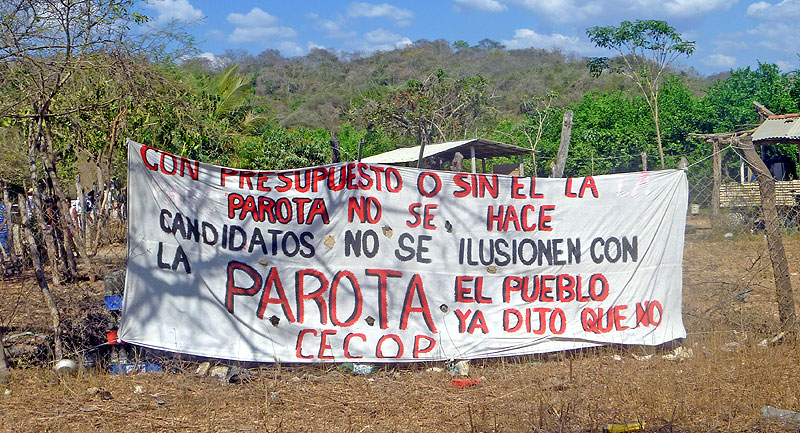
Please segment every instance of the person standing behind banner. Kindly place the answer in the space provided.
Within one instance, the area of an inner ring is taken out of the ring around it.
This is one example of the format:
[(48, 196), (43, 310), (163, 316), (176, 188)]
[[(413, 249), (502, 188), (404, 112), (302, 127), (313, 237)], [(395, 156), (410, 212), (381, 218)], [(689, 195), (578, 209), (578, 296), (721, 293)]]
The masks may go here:
[(80, 201), (78, 200), (69, 201), (69, 199), (67, 199), (69, 203), (70, 208), (69, 209), (70, 216), (72, 221), (72, 223), (75, 229), (80, 229), (80, 219), (79, 217), (80, 213), (79, 208), (80, 210)]
[(8, 226), (5, 209), (5, 205), (0, 203), (0, 245), (2, 245), (3, 251), (8, 252), (7, 240)]

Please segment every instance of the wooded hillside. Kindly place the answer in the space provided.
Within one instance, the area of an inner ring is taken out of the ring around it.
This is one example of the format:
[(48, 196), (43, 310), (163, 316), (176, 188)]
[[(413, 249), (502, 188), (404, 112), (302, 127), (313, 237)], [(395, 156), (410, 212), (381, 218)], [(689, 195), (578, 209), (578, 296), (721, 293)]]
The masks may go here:
[[(758, 121), (751, 101), (758, 100), (777, 113), (799, 111), (800, 89), (795, 71), (783, 74), (775, 64), (764, 64), (704, 78), (691, 71), (669, 69), (661, 79), (659, 135), (645, 99), (632, 80), (618, 73), (621, 56), (594, 71), (590, 59), (546, 49), (509, 50), (487, 38), (473, 47), (463, 41), (421, 40), (405, 48), (369, 54), (339, 53), (314, 48), (304, 57), (286, 58), (274, 49), (256, 55), (229, 50), (214, 61), (192, 56), (192, 41), (178, 29), (165, 29), (147, 36), (127, 30), (147, 20), (138, 14), (106, 15), (93, 18), (126, 25), (104, 28), (110, 39), (81, 39), (56, 29), (79, 21), (61, 22), (58, 15), (37, 15), (20, 1), (17, 13), (26, 18), (5, 24), (24, 43), (2, 47), (0, 89), (5, 95), (0, 110), (0, 137), (7, 150), (0, 155), (0, 176), (16, 184), (30, 183), (30, 157), (44, 149), (56, 174), (70, 190), (80, 167), (101, 167), (93, 180), (124, 182), (124, 140), (128, 138), (202, 161), (247, 168), (280, 169), (330, 162), (329, 139), (340, 139), (345, 159), (354, 159), (360, 140), (367, 155), (419, 143), (481, 136), (536, 150), (528, 159), (538, 176), (547, 176), (559, 141), (562, 112), (570, 108), (575, 114), (570, 157), (565, 168), (566, 176), (640, 169), (642, 151), (655, 162), (663, 149), (665, 165), (674, 167), (682, 155), (691, 158), (709, 154), (705, 144), (687, 136), (688, 132), (713, 132), (744, 128)], [(796, 164), (798, 153), (790, 149), (769, 149), (766, 153), (783, 155)], [(76, 9), (76, 16), (87, 18), (94, 12)]]

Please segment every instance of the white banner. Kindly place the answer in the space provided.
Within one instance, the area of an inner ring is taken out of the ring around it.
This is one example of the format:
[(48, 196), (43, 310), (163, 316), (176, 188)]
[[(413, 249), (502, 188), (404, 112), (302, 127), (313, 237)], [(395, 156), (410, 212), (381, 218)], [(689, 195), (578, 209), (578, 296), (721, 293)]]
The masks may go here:
[(247, 171), (204, 164), (129, 142), (129, 215), (127, 272), (120, 339), (152, 348), (202, 356), (248, 361), (308, 362), (445, 360), (530, 354), (613, 343), (655, 345), (686, 336), (682, 321), (682, 260), (688, 188), (684, 172), (672, 170), (565, 179), (551, 179), (419, 170), (392, 166), (346, 163), (286, 171)]

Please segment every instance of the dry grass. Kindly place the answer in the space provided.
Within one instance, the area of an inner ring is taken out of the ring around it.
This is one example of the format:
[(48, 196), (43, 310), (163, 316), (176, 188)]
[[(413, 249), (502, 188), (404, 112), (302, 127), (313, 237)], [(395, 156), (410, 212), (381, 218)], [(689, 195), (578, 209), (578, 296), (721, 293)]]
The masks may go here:
[[(424, 371), (431, 365), (387, 367), (369, 376), (353, 376), (328, 366), (287, 368), (270, 365), (254, 372), (249, 382), (222, 386), (217, 379), (192, 375), (193, 366), (173, 363), (188, 372), (116, 376), (88, 370), (74, 377), (57, 377), (46, 366), (14, 370), (8, 387), (12, 394), (0, 397), (0, 431), (115, 432), (164, 431), (209, 432), (297, 432), (301, 431), (342, 432), (448, 431), (459, 432), (598, 432), (604, 423), (646, 421), (648, 432), (781, 431), (760, 417), (760, 408), (765, 405), (800, 410), (800, 356), (797, 343), (790, 341), (771, 347), (760, 347), (757, 342), (776, 333), (778, 319), (768, 255), (758, 258), (765, 245), (761, 235), (744, 235), (731, 239), (707, 235), (701, 230), (687, 238), (684, 272), (684, 319), (689, 335), (683, 346), (693, 349), (694, 357), (683, 362), (665, 361), (659, 354), (639, 362), (631, 354), (647, 352), (644, 348), (615, 347), (546, 356), (472, 362), (471, 376), (484, 378), (481, 385), (464, 389), (452, 388), (449, 375)], [(6, 329), (46, 329), (46, 317), (40, 307), (27, 305), (41, 303), (32, 279), (28, 278), (0, 283), (0, 321)], [(101, 304), (103, 284), (83, 282), (56, 291), (69, 315), (79, 318), (86, 299)], [(796, 234), (785, 239), (794, 289), (800, 287), (797, 274), (800, 261), (800, 239)], [(92, 386), (99, 389), (110, 394), (86, 392)], [(112, 266), (116, 255), (112, 252), (105, 266)], [(744, 302), (736, 296), (749, 289)]]

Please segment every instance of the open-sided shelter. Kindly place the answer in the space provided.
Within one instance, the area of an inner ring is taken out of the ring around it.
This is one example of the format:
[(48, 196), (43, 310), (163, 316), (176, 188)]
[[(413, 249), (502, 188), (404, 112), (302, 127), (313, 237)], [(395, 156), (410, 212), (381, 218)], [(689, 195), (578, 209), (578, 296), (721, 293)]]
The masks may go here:
[(424, 160), (434, 158), (445, 161), (460, 161), (460, 158), (469, 157), (472, 162), (472, 171), (476, 172), (477, 160), (481, 159), (485, 173), (485, 162), (486, 158), (519, 156), (519, 173), (514, 173), (524, 176), (524, 170), (522, 156), (530, 152), (529, 149), (481, 138), (432, 144), (397, 149), (362, 159), (364, 163), (382, 164), (403, 164), (418, 161), (420, 157)]

